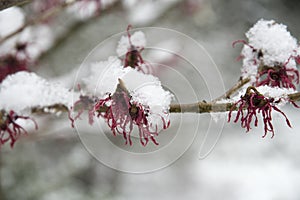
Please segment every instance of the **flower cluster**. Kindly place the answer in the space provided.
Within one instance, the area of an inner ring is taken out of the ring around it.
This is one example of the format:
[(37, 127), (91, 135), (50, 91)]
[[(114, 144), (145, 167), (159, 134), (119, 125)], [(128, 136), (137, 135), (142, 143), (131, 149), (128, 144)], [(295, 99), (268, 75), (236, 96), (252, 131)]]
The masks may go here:
[(274, 86), (297, 89), (295, 85), (299, 83), (299, 73), (296, 65), (298, 61), (299, 55), (298, 51), (299, 47), (295, 38), (287, 31), (287, 27), (285, 25), (279, 24), (272, 20), (269, 21), (265, 20), (260, 20), (245, 34), (249, 41), (240, 40), (236, 41), (233, 45), (239, 42), (243, 43), (244, 47), (240, 57), (243, 58), (242, 76), (246, 78), (250, 77), (253, 86), (257, 86), (266, 85), (274, 87)]
[(10, 142), (10, 146), (13, 147), (17, 139), (23, 134), (27, 134), (27, 131), (20, 125), (16, 122), (19, 119), (30, 120), (34, 123), (35, 127), (36, 130), (38, 127), (35, 121), (31, 118), (27, 116), (22, 116), (18, 115), (13, 111), (11, 111), (7, 113), (3, 110), (1, 110), (0, 113), (0, 147), (7, 142)]
[[(243, 58), (242, 78), (250, 78), (250, 84), (253, 86), (248, 86), (245, 93), (238, 98), (229, 112), (228, 121), (229, 123), (233, 111), (237, 110), (237, 114), (234, 122), (241, 121), (241, 126), (247, 130), (247, 133), (251, 128), (251, 123), (254, 119), (254, 126), (258, 126), (258, 119), (257, 114), (260, 113), (263, 119), (265, 133), (263, 137), (267, 136), (267, 132), (271, 132), (274, 137), (274, 129), (272, 123), (272, 112), (273, 110), (280, 113), (285, 117), (287, 125), (291, 128), (291, 125), (287, 117), (277, 106), (279, 103), (284, 104), (288, 102), (292, 103), (295, 107), (299, 108), (293, 101), (289, 99), (287, 95), (296, 91), (296, 84), (299, 84), (299, 72), (296, 65), (299, 63), (299, 47), (295, 38), (287, 31), (287, 27), (272, 20), (269, 21), (261, 19), (245, 34), (249, 41), (239, 40), (233, 43), (233, 46), (238, 43), (243, 43), (244, 45), (242, 52), (239, 58)], [(258, 91), (260, 90), (264, 90), (264, 94)]]
[(85, 109), (88, 111), (89, 123), (93, 123), (93, 117), (102, 117), (114, 135), (122, 135), (128, 145), (132, 145), (132, 141), (131, 136), (136, 127), (139, 134), (140, 141), (143, 146), (147, 145), (149, 141), (158, 144), (155, 138), (161, 130), (168, 128), (170, 124), (168, 111), (170, 103), (173, 97), (170, 92), (164, 90), (161, 85), (160, 81), (154, 76), (145, 73), (144, 62), (140, 54), (146, 43), (144, 34), (141, 32), (135, 32), (132, 36), (129, 32), (130, 25), (127, 30), (127, 36), (123, 36), (119, 42), (117, 52), (119, 56), (125, 55), (123, 60), (113, 56), (109, 57), (107, 61), (97, 62), (90, 65), (90, 75), (82, 80), (85, 86), (88, 91), (93, 93), (93, 98), (83, 94), (78, 101), (76, 101), (72, 109), (78, 112), (75, 117), (69, 116), (73, 126), (76, 119), (78, 119)]
[(274, 136), (274, 129), (272, 123), (272, 111), (274, 110), (280, 113), (285, 117), (287, 125), (291, 128), (291, 125), (286, 115), (277, 107), (276, 108), (276, 103), (280, 103), (280, 99), (276, 101), (274, 98), (270, 98), (266, 97), (260, 93), (258, 91), (255, 87), (249, 86), (246, 91), (246, 93), (242, 96), (240, 98), (232, 107), (229, 113), (228, 122), (230, 122), (232, 113), (236, 108), (238, 110), (234, 121), (236, 124), (240, 118), (242, 128), (246, 128), (247, 132), (251, 129), (251, 123), (254, 118), (254, 126), (258, 126), (258, 119), (257, 114), (260, 113), (263, 119), (264, 127), (264, 133), (263, 137), (265, 137), (269, 131), (272, 133), (272, 139)]

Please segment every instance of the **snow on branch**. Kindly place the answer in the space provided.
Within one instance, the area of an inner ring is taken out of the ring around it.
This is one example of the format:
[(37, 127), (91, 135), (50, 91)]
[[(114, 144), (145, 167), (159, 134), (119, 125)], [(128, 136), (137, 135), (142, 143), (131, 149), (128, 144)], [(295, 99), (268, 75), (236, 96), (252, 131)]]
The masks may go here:
[(281, 114), (289, 127), (292, 127), (289, 120), (280, 107), (288, 103), (299, 109), (299, 107), (295, 102), (300, 100), (300, 94), (296, 89), (299, 82), (299, 73), (297, 67), (300, 61), (299, 46), (295, 38), (291, 36), (286, 27), (273, 21), (259, 20), (246, 34), (248, 41), (238, 39), (233, 46), (240, 42), (244, 45), (241, 54), (243, 61), (241, 69), (242, 75), (239, 81), (223, 95), (216, 99), (208, 102), (204, 101), (187, 104), (172, 104), (174, 96), (170, 91), (164, 89), (159, 79), (151, 74), (153, 66), (145, 61), (142, 54), (147, 44), (145, 33), (139, 31), (131, 34), (131, 26), (128, 26), (126, 35), (122, 36), (116, 50), (117, 55), (111, 55), (107, 60), (91, 63), (88, 67), (88, 73), (80, 82), (81, 94), (77, 94), (58, 84), (50, 83), (34, 73), (25, 71), (14, 73), (5, 77), (0, 85), (0, 125), (1, 129), (0, 138), (1, 144), (10, 141), (12, 147), (19, 135), (28, 133), (17, 123), (19, 119), (35, 121), (29, 117), (33, 113), (55, 113), (68, 112), (72, 128), (82, 114), (86, 113), (89, 118), (88, 123), (92, 125), (96, 118), (103, 118), (113, 135), (119, 135), (123, 136), (126, 144), (132, 145), (131, 134), (136, 129), (139, 135), (141, 144), (145, 146), (151, 141), (158, 146), (159, 143), (156, 138), (161, 130), (167, 129), (171, 123), (169, 117), (170, 113), (184, 113), (188, 112), (199, 113), (228, 112), (228, 123), (232, 118), (235, 123), (240, 121), (241, 127), (249, 131), (254, 126), (258, 126), (260, 116), (264, 126), (263, 138), (270, 132), (272, 138), (275, 133), (272, 121), (272, 113), (276, 112)]

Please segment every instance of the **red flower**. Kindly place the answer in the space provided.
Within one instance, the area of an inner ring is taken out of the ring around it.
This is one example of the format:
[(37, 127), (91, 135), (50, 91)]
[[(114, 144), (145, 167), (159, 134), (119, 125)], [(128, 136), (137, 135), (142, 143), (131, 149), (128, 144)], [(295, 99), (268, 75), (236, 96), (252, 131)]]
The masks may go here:
[[(124, 86), (121, 80), (119, 80), (119, 83), (115, 92), (113, 95), (109, 95), (106, 99), (101, 99), (95, 104), (94, 109), (95, 112), (98, 112), (98, 117), (100, 116), (104, 118), (114, 135), (119, 134), (123, 135), (124, 139), (126, 140), (126, 144), (132, 145), (131, 134), (133, 130), (133, 125), (137, 125), (139, 132), (140, 142), (144, 147), (150, 139), (154, 144), (158, 145), (158, 144), (154, 137), (158, 135), (158, 129), (152, 130), (152, 124), (149, 124), (147, 117), (150, 110), (137, 102), (131, 102), (131, 97), (127, 90)], [(168, 128), (169, 122), (166, 123), (162, 117), (163, 125), (164, 129)], [(101, 112), (102, 107), (106, 107), (106, 112)]]
[[(69, 113), (69, 118), (71, 121), (71, 125), (74, 129), (74, 124), (75, 120), (79, 119), (82, 113), (86, 110), (88, 110), (89, 116), (89, 124), (93, 125), (93, 114), (94, 116), (93, 110), (93, 106), (95, 102), (96, 101), (92, 98), (88, 96), (84, 95), (80, 95), (79, 100), (75, 102), (73, 106), (70, 108)], [(74, 118), (71, 116), (71, 112), (74, 110), (78, 111)]]
[(0, 84), (8, 75), (13, 74), (19, 71), (28, 71), (28, 67), (29, 63), (27, 59), (23, 59), (19, 58), (15, 55), (11, 54), (7, 54), (0, 57)]
[(0, 113), (0, 141), (1, 145), (5, 144), (5, 143), (10, 141), (10, 146), (13, 147), (16, 141), (20, 136), (22, 134), (27, 134), (27, 132), (23, 127), (16, 123), (16, 120), (19, 119), (31, 120), (34, 124), (36, 130), (38, 127), (35, 121), (31, 118), (27, 116), (21, 116), (17, 115), (14, 111), (9, 111), (11, 112), (7, 113), (3, 110), (1, 110)]
[(299, 84), (299, 73), (297, 69), (289, 69), (285, 67), (287, 66), (275, 66), (273, 67), (263, 67), (263, 70), (260, 72), (258, 72), (257, 83), (256, 81), (256, 86), (267, 85), (272, 87), (276, 87), (291, 88), (296, 89), (296, 87), (293, 83)]
[(144, 47), (138, 47), (132, 44), (131, 37), (131, 35), (129, 31), (131, 29), (131, 25), (128, 25), (127, 30), (127, 35), (130, 47), (128, 49), (126, 54), (125, 55), (124, 63), (124, 67), (131, 67), (136, 69), (144, 73), (150, 73), (151, 71), (151, 66), (147, 63), (144, 60), (141, 55), (141, 53), (144, 49)]
[(257, 91), (255, 87), (249, 86), (244, 96), (241, 96), (240, 100), (235, 103), (229, 113), (228, 122), (230, 122), (232, 112), (236, 109), (238, 110), (234, 122), (236, 123), (240, 119), (242, 128), (246, 128), (247, 132), (251, 129), (251, 123), (254, 118), (254, 126), (258, 126), (258, 119), (257, 114), (260, 113), (263, 119), (264, 125), (264, 129), (265, 133), (262, 137), (266, 136), (268, 132), (272, 133), (271, 139), (274, 137), (274, 129), (272, 123), (272, 111), (274, 110), (280, 113), (285, 117), (287, 125), (291, 128), (291, 125), (286, 115), (278, 108), (274, 105), (279, 102), (274, 102), (274, 99), (265, 97)]

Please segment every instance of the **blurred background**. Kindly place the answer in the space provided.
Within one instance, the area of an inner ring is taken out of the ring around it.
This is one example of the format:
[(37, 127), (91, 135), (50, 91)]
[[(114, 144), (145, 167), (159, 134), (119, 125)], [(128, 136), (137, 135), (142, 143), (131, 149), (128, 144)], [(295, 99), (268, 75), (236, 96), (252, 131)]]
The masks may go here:
[[(38, 116), (39, 129), (22, 138), (11, 150), (8, 144), (0, 150), (0, 200), (22, 199), (27, 200), (47, 200), (66, 199), (70, 200), (123, 199), (240, 199), (300, 199), (300, 173), (300, 135), (299, 110), (286, 105), (283, 109), (291, 121), (293, 128), (288, 128), (281, 116), (274, 115), (275, 137), (262, 139), (263, 127), (259, 126), (248, 133), (237, 124), (225, 123), (223, 127), (224, 115), (217, 116), (190, 114), (171, 116), (171, 125), (167, 135), (158, 137), (161, 146), (140, 147), (137, 141), (134, 146), (124, 146), (123, 138), (107, 136), (111, 142), (126, 152), (137, 153), (147, 160), (135, 160), (106, 147), (104, 143), (96, 139), (95, 129), (87, 126), (87, 121), (83, 119), (78, 126), (77, 131), (71, 127), (66, 114), (59, 116)], [(236, 61), (242, 47), (232, 48), (232, 42), (239, 39), (245, 39), (245, 33), (258, 19), (273, 19), (278, 22), (287, 25), (288, 29), (295, 38), (300, 38), (299, 16), (300, 2), (295, 0), (286, 1), (282, 0), (225, 1), (219, 0), (138, 0), (116, 1), (101, 9), (97, 16), (88, 16), (83, 12), (62, 11), (52, 22), (46, 22), (53, 33), (52, 45), (38, 57), (36, 66), (33, 71), (50, 80), (63, 82), (67, 87), (72, 88), (76, 73), (86, 57), (99, 43), (117, 33), (124, 32), (130, 23), (134, 28), (153, 27), (161, 27), (175, 30), (192, 38), (202, 45), (217, 66), (222, 78), (215, 74), (202, 74), (202, 80), (190, 79), (190, 84), (201, 91), (196, 92), (195, 99), (210, 101), (209, 88), (205, 83), (206, 77), (220, 84), (220, 91), (231, 87), (239, 79), (240, 73), (241, 61)], [(162, 64), (172, 66), (181, 73), (184, 73), (193, 68), (177, 60), (169, 59)], [(153, 162), (158, 162), (157, 167), (137, 173), (122, 166), (151, 166)], [(172, 147), (173, 154), (169, 152), (161, 154), (158, 158), (147, 157), (147, 152), (159, 152), (170, 147), (170, 141), (176, 143), (176, 147)], [(149, 43), (162, 42), (163, 35), (153, 33), (148, 37)], [(213, 64), (202, 49), (198, 58), (213, 68)], [(101, 47), (104, 53), (93, 59), (102, 59), (114, 53), (112, 49)], [(23, 12), (29, 15), (32, 8), (33, 3), (22, 6)], [(185, 88), (181, 85), (176, 85), (176, 79), (168, 83), (184, 93)], [(92, 149), (102, 150), (105, 158), (102, 162)], [(167, 81), (170, 77), (163, 71), (158, 76)], [(186, 52), (198, 57), (198, 51), (187, 50)], [(194, 67), (202, 72), (201, 63)], [(208, 150), (203, 151), (203, 144), (208, 145)], [(214, 141), (218, 141), (211, 152), (209, 147), (213, 147)], [(182, 101), (190, 102), (194, 99), (187, 98)], [(107, 164), (109, 159), (118, 163)], [(214, 121), (216, 117), (223, 118), (219, 121)], [(117, 44), (117, 37), (112, 40)], [(182, 93), (177, 95), (184, 97)], [(176, 136), (172, 135), (176, 131)]]

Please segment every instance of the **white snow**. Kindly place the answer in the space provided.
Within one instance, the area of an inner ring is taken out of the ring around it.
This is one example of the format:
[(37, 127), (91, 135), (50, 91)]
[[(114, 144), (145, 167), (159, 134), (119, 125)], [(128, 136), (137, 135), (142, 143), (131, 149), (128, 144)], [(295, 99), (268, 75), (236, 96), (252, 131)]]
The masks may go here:
[(44, 79), (34, 73), (24, 72), (19, 72), (9, 76), (1, 83), (0, 88), (0, 109), (3, 109), (7, 111), (13, 110), (17, 113), (24, 113), (30, 112), (31, 107), (41, 107), (48, 106), (56, 104), (63, 104), (68, 107), (72, 106), (73, 100), (73, 93), (57, 84), (51, 84)]
[[(18, 7), (11, 7), (0, 12), (0, 38), (1, 38), (5, 37), (14, 32), (23, 25), (25, 21), (25, 17), (24, 13), (22, 9)], [(0, 55), (5, 55), (3, 54), (11, 53), (14, 48), (17, 41), (17, 36), (16, 36), (9, 39), (0, 45)]]
[(163, 89), (160, 82), (158, 78), (151, 75), (142, 73), (130, 67), (124, 68), (121, 66), (121, 62), (118, 58), (114, 57), (110, 57), (107, 61), (102, 62), (98, 62), (91, 65), (90, 72), (90, 76), (84, 79), (83, 80), (87, 88), (91, 93), (100, 98), (103, 98), (109, 93), (113, 94), (115, 91), (119, 82), (118, 79), (120, 79), (124, 82), (125, 86), (129, 92), (132, 97), (132, 102), (136, 102), (142, 104), (145, 108), (149, 108), (150, 112), (148, 118), (150, 124), (158, 125), (158, 128), (164, 126), (161, 122), (161, 116), (168, 122), (168, 109), (171, 102), (173, 96), (170, 92)]
[(284, 88), (265, 86), (267, 85), (263, 86), (261, 86), (257, 87), (257, 90), (266, 97), (272, 97), (276, 99), (282, 98), (286, 98), (288, 94), (296, 93), (295, 92), (295, 90), (291, 88)]
[[(138, 31), (132, 34), (130, 38), (131, 40), (132, 45), (136, 47), (138, 50), (144, 48), (146, 45), (146, 40), (144, 32)], [(125, 55), (130, 47), (130, 45), (129, 40), (127, 34), (126, 36), (122, 36), (120, 40), (119, 41), (118, 46), (116, 51), (119, 57)]]
[[(289, 93), (290, 94), (292, 94), (296, 92), (294, 89), (290, 88), (286, 88), (272, 87), (266, 85), (262, 86), (256, 87), (257, 91), (264, 96), (270, 98), (274, 98), (274, 101), (281, 99), (280, 104), (280, 105), (284, 105), (287, 101)], [(245, 87), (239, 91), (239, 93), (230, 99), (222, 99), (216, 102), (219, 103), (233, 103), (238, 101), (239, 99), (240, 101), (240, 97), (245, 95), (247, 88), (248, 87)]]
[(25, 18), (24, 13), (22, 9), (18, 7), (11, 7), (0, 12), (0, 38), (8, 35), (15, 31), (19, 28), (24, 24)]
[(26, 28), (20, 35), (19, 40), (19, 42), (27, 43), (27, 46), (26, 51), (29, 57), (34, 60), (38, 58), (41, 54), (47, 50), (52, 46), (54, 39), (54, 37), (50, 27), (40, 24), (42, 25), (37, 25)]
[(78, 1), (70, 7), (69, 6), (68, 11), (72, 13), (76, 17), (79, 19), (84, 20), (89, 18), (93, 16), (97, 10), (97, 2), (95, 1)]
[[(34, 26), (30, 26), (28, 27), (20, 33), (13, 37), (5, 41), (0, 47), (0, 55), (3, 55), (11, 53), (16, 53), (16, 51), (15, 47), (17, 43), (24, 44), (26, 44), (26, 56), (29, 56), (30, 59), (35, 60), (44, 52), (48, 50), (52, 45), (54, 40), (54, 36), (49, 26), (43, 25), (36, 25)], [(0, 29), (1, 29), (2, 28), (0, 23)], [(14, 27), (13, 23), (11, 26)], [(1, 34), (1, 30), (0, 30), (0, 34)]]
[(90, 73), (88, 77), (82, 79), (88, 91), (97, 96), (100, 98), (105, 96), (108, 93), (113, 93), (116, 89), (118, 82), (118, 78), (120, 78), (130, 69), (128, 68), (123, 69), (122, 65), (121, 67), (121, 61), (116, 57), (113, 56), (109, 57), (107, 61), (101, 61), (94, 63), (91, 64), (90, 69)]
[(103, 61), (92, 64), (90, 68), (90, 75), (83, 80), (88, 91), (97, 96), (104, 97), (108, 93), (113, 94), (115, 91), (119, 82), (118, 79), (121, 79), (125, 84), (125, 86), (134, 98), (134, 100), (144, 104), (155, 105), (163, 105), (167, 109), (171, 101), (170, 97), (170, 93), (165, 91), (161, 86), (161, 84), (158, 78), (151, 75), (142, 73), (130, 67), (125, 68), (121, 65), (121, 61), (115, 57), (109, 57), (108, 61)]
[(169, 119), (169, 114), (168, 110), (171, 102), (173, 98), (173, 96), (170, 92), (163, 89), (159, 80), (159, 79), (151, 75), (147, 75), (139, 72), (135, 70), (131, 70), (121, 79), (125, 82), (126, 88), (128, 84), (128, 88), (132, 97), (132, 102), (137, 102), (141, 104), (146, 108), (149, 108), (150, 111), (147, 117), (148, 121), (154, 130), (156, 126), (160, 130), (164, 127), (161, 119), (162, 116), (166, 123)]
[(243, 54), (244, 60), (243, 58), (242, 76), (246, 78), (249, 77), (251, 78), (251, 81), (252, 83), (256, 81), (257, 70), (258, 68), (258, 64), (256, 60), (257, 56), (257, 53), (253, 52), (253, 49), (246, 45), (244, 45), (244, 47), (241, 53), (242, 56)]
[[(242, 73), (244, 77), (252, 76), (257, 74), (257, 68), (261, 65), (275, 66), (279, 64), (284, 65), (288, 60), (292, 56), (296, 56), (298, 47), (297, 41), (290, 33), (285, 25), (276, 23), (274, 20), (267, 20), (261, 19), (245, 34), (248, 39), (249, 46), (245, 44), (241, 54), (244, 56)], [(296, 62), (291, 58), (286, 67), (296, 69)], [(263, 54), (259, 57), (258, 55), (260, 51)], [(251, 45), (254, 49), (250, 48)], [(255, 49), (257, 51), (252, 51)]]
[[(96, 14), (97, 11), (102, 10), (107, 8), (116, 2), (116, 0), (101, 0), (95, 1), (97, 0), (92, 0), (86, 1), (86, 0), (84, 1), (79, 1), (75, 3), (67, 9), (70, 13), (74, 14), (75, 17), (81, 20), (85, 20), (88, 19)], [(98, 5), (99, 4), (101, 5)]]

